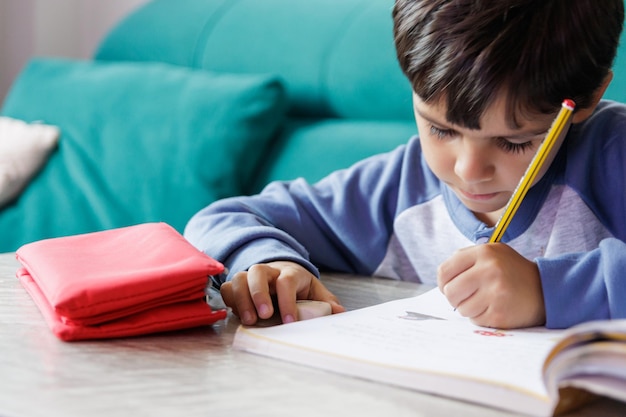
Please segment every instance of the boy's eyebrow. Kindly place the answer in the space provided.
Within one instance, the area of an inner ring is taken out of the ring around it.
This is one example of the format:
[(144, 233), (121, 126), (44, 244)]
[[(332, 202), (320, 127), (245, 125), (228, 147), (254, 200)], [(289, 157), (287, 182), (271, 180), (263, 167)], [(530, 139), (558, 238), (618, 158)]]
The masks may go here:
[[(544, 128), (538, 129), (534, 131), (517, 133), (518, 134), (499, 135), (498, 137), (509, 139), (513, 139), (517, 140), (521, 139), (530, 138), (543, 135), (544, 137), (549, 130), (550, 125), (548, 128)], [(414, 109), (417, 114), (431, 124), (441, 126), (451, 130), (456, 130), (453, 124), (452, 125), (448, 122), (442, 123), (425, 114), (416, 106), (414, 106)]]

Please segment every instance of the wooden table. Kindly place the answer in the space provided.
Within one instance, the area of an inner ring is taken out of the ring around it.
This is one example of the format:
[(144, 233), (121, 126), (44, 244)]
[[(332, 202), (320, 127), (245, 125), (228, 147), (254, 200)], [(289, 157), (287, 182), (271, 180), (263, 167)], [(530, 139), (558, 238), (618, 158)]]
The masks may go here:
[[(111, 340), (67, 343), (59, 340), (48, 330), (37, 308), (14, 276), (18, 265), (13, 254), (0, 254), (0, 416), (5, 417), (178, 416), (270, 416), (274, 417), (327, 416), (470, 416), (508, 416), (512, 414), (471, 404), (348, 377), (233, 350), (231, 344), (239, 320), (233, 316), (216, 326), (142, 337)], [(329, 288), (336, 293), (349, 310), (398, 298), (416, 295), (429, 288), (413, 284), (389, 280), (331, 275), (322, 277)], [(626, 405), (604, 399), (571, 416), (626, 416)]]

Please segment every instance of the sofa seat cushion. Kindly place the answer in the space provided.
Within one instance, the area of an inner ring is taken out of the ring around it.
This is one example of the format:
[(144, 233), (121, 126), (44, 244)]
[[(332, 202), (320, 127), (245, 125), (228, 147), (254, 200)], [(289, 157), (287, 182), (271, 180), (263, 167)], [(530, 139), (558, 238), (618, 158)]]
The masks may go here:
[(38, 120), (58, 126), (61, 131), (58, 147), (42, 171), (14, 203), (0, 212), (0, 251), (15, 250), (18, 245), (38, 239), (101, 230), (152, 221), (163, 221), (180, 230), (194, 213), (214, 200), (242, 193), (242, 184), (249, 181), (285, 112), (286, 102), (284, 90), (279, 80), (272, 76), (219, 74), (159, 63), (113, 63), (52, 59), (37, 59), (30, 62), (13, 85), (0, 114), (28, 121)]

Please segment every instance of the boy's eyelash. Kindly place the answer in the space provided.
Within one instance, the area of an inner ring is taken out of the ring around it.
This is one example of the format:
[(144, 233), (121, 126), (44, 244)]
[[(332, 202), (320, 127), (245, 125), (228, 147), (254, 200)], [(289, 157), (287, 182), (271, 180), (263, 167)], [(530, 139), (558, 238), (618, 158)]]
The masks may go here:
[[(503, 138), (497, 138), (497, 145), (506, 152), (513, 153), (522, 153), (529, 149), (533, 147), (533, 142), (529, 141), (521, 143), (517, 143), (511, 142)], [(444, 139), (449, 138), (454, 136), (456, 132), (450, 129), (445, 129), (439, 128), (435, 126), (430, 126), (430, 133), (438, 139)]]
[(441, 139), (453, 136), (455, 132), (453, 130), (449, 129), (442, 129), (435, 126), (430, 126), (430, 133), (435, 136), (439, 139)]
[(498, 146), (506, 152), (513, 153), (523, 153), (527, 150), (533, 147), (533, 142), (529, 141), (521, 143), (514, 143), (507, 140), (503, 138), (497, 138), (497, 142)]

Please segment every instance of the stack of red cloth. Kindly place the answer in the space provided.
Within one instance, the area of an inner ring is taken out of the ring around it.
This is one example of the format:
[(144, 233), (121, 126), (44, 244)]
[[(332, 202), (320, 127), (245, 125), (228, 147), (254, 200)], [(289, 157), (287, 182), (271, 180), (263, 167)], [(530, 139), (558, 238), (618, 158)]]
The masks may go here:
[(205, 290), (211, 276), (223, 272), (223, 265), (195, 248), (172, 227), (164, 223), (148, 223), (113, 230), (43, 240), (27, 244), (18, 249), (17, 258), (23, 266), (16, 272), (19, 280), (34, 300), (54, 334), (64, 341), (133, 336), (213, 324), (226, 317), (226, 310), (214, 310), (206, 303)]

